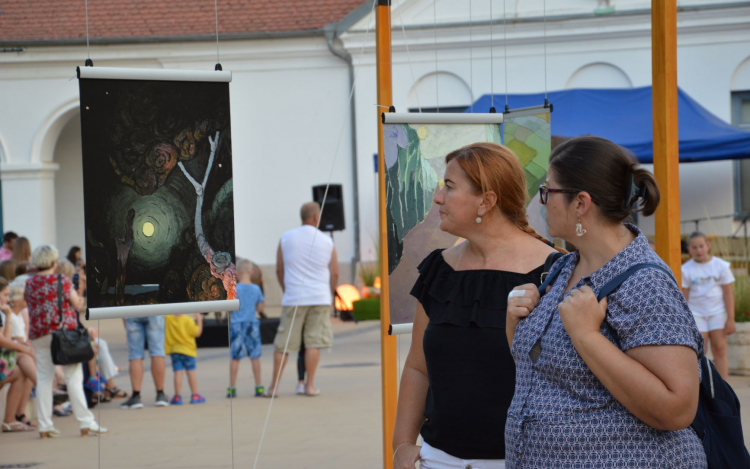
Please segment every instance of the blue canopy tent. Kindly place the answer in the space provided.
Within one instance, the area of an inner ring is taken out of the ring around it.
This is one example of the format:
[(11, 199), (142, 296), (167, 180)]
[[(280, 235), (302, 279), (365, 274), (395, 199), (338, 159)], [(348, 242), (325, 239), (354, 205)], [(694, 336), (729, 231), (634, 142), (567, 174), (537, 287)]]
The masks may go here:
[[(549, 102), (553, 105), (552, 134), (556, 136), (572, 137), (584, 135), (593, 135), (606, 138), (632, 151), (641, 163), (653, 163), (652, 91), (650, 86), (632, 89), (575, 89), (548, 93)], [(692, 162), (750, 158), (750, 132), (743, 131), (723, 121), (704, 108), (683, 91), (678, 89), (679, 137), (680, 162)], [(544, 93), (508, 95), (508, 103), (511, 110), (524, 107), (539, 106), (544, 103)], [(473, 104), (473, 113), (489, 112), (491, 105), (491, 95), (483, 95)], [(495, 94), (494, 101), (497, 111), (502, 113), (505, 103), (505, 95)]]

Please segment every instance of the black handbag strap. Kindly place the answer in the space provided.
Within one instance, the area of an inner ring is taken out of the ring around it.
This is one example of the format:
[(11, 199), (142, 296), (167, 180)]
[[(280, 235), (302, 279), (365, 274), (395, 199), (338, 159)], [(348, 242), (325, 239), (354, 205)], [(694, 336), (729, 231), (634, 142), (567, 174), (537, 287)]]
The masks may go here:
[(538, 288), (541, 297), (546, 293), (546, 288), (552, 285), (566, 263), (560, 263), (555, 269), (551, 270), (552, 265), (565, 254), (558, 252), (549, 255), (545, 263), (542, 283)]
[(64, 318), (63, 313), (62, 290), (63, 286), (62, 279), (62, 275), (58, 273), (57, 280), (57, 305), (60, 316), (60, 322), (59, 329), (63, 329), (63, 324)]
[(677, 283), (672, 271), (658, 264), (652, 263), (643, 263), (632, 266), (628, 269), (615, 277), (604, 285), (601, 288), (597, 296), (597, 300), (600, 301), (605, 297), (611, 294), (615, 290), (631, 276), (640, 270), (649, 268), (659, 270), (665, 273), (676, 285)]
[[(648, 268), (656, 269), (666, 273), (676, 284), (677, 282), (671, 271), (660, 265), (653, 263), (643, 263), (631, 266), (630, 268), (618, 275), (602, 286), (597, 296), (597, 300), (600, 301), (609, 295), (618, 288), (631, 276), (640, 270)], [(547, 332), (551, 324), (554, 315), (550, 315), (544, 328), (542, 334), (532, 348), (529, 354), (532, 362), (536, 362), (541, 353), (541, 339)], [(540, 297), (546, 294), (546, 288), (554, 283), (565, 263), (561, 263), (558, 267), (550, 272), (544, 282), (539, 288)]]

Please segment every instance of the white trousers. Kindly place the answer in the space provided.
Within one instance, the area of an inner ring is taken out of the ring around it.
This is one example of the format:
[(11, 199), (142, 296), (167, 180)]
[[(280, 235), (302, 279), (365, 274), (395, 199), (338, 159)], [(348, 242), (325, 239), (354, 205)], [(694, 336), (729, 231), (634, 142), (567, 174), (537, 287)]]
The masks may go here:
[(117, 368), (108, 349), (108, 344), (103, 338), (98, 338), (94, 343), (98, 343), (99, 348), (98, 359), (98, 365), (102, 375), (106, 381), (117, 376)]
[(484, 460), (476, 459), (466, 460), (454, 457), (436, 448), (432, 447), (427, 443), (423, 441), (420, 452), (420, 469), (505, 469), (505, 460), (496, 459), (494, 460)]
[[(39, 432), (50, 431), (53, 427), (52, 417), (53, 397), (52, 392), (55, 370), (55, 366), (52, 361), (51, 348), (52, 335), (47, 335), (32, 341), (37, 359), (37, 381), (36, 392), (37, 416), (39, 423)], [(73, 412), (80, 424), (80, 428), (92, 428), (96, 427), (94, 416), (88, 409), (83, 388), (83, 373), (81, 364), (63, 366), (68, 393)]]

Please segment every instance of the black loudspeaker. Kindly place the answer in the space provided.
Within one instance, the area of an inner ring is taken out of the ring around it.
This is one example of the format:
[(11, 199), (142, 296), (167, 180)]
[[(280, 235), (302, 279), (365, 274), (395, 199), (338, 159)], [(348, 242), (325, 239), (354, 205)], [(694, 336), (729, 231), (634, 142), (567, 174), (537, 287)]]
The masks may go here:
[[(322, 214), (319, 227), (321, 231), (341, 231), (345, 229), (345, 225), (342, 184), (331, 184), (328, 188), (328, 192)], [(326, 190), (326, 185), (319, 185), (312, 188), (313, 196), (313, 200), (322, 206), (324, 197)]]

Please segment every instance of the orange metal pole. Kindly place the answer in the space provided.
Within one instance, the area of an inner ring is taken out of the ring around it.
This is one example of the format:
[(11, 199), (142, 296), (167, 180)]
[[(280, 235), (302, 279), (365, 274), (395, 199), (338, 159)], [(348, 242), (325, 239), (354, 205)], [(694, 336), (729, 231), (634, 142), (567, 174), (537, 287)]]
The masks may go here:
[(681, 281), (681, 258), (680, 243), (681, 237), (680, 214), (678, 114), (677, 71), (677, 51), (676, 0), (652, 0), (652, 87), (654, 171), (661, 194), (661, 201), (655, 216), (655, 229), (657, 253), (671, 268), (680, 283)]
[[(395, 422), (398, 394), (397, 342), (395, 336), (388, 335), (388, 329), (390, 325), (387, 232), (387, 228), (384, 149), (383, 142), (383, 128), (380, 116), (384, 109), (378, 106), (377, 111), (378, 133), (379, 227), (381, 290), (380, 304), (381, 338), (382, 407), (383, 425), (383, 468), (392, 469), (392, 440)], [(381, 106), (390, 107), (392, 103), (391, 27), (390, 20), (390, 0), (378, 0), (376, 12), (377, 93), (377, 103)]]

